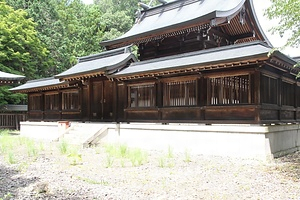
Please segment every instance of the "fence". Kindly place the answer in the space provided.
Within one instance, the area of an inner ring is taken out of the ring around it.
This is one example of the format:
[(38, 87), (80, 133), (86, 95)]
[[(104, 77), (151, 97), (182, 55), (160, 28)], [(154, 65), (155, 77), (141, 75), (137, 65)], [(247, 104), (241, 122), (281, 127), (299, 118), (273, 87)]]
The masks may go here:
[(20, 126), (20, 122), (22, 121), (26, 121), (27, 119), (27, 115), (23, 113), (0, 113), (0, 128), (3, 129), (14, 129), (19, 130)]

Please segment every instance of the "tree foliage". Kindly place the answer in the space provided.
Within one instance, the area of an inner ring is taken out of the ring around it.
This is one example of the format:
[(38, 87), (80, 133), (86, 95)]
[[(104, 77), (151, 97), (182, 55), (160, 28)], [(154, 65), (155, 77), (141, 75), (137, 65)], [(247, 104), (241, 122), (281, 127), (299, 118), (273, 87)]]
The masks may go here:
[[(77, 61), (77, 57), (98, 53), (104, 50), (99, 44), (102, 40), (110, 40), (122, 35), (131, 28), (136, 16), (135, 12), (139, 10), (138, 3), (141, 0), (94, 0), (94, 4), (89, 5), (83, 4), (81, 0), (0, 0), (0, 15), (1, 19), (0, 24), (0, 70), (12, 73), (25, 75), (28, 80), (43, 77), (48, 77), (60, 73), (73, 66)], [(7, 87), (3, 87), (0, 92), (0, 96), (7, 97), (3, 102), (12, 103), (18, 103), (24, 100), (17, 94), (8, 98), (9, 94)], [(152, 6), (156, 5), (158, 1), (152, 1)], [(150, 0), (144, 0), (143, 2), (149, 4)]]
[[(27, 17), (27, 13), (23, 10), (15, 10), (11, 7), (7, 5), (4, 1), (0, 1), (0, 19), (1, 17), (0, 26), (0, 70), (5, 72), (24, 75), (29, 79), (33, 79), (45, 76), (47, 75), (47, 71), (51, 63), (48, 59), (48, 52), (45, 46), (39, 39), (37, 35), (38, 34), (35, 29), (36, 25), (33, 20)], [(14, 104), (19, 103), (25, 99), (25, 95), (13, 94), (7, 90), (11, 87), (5, 86), (0, 87), (0, 105), (7, 104), (7, 103)]]
[(298, 0), (271, 0), (272, 5), (267, 9), (265, 13), (269, 19), (279, 19), (279, 24), (271, 29), (273, 33), (279, 33), (281, 37), (282, 36), (286, 33), (290, 34), (289, 35), (286, 45), (286, 46), (299, 47), (300, 45), (300, 1)]
[(38, 78), (45, 75), (45, 73), (50, 64), (51, 63), (47, 62), (48, 52), (37, 36), (37, 32), (35, 29), (36, 24), (33, 21), (33, 20), (27, 17), (27, 13), (23, 10), (15, 10), (4, 2), (0, 2), (0, 19), (1, 17), (0, 26), (0, 70), (6, 72), (24, 75), (29, 78)]

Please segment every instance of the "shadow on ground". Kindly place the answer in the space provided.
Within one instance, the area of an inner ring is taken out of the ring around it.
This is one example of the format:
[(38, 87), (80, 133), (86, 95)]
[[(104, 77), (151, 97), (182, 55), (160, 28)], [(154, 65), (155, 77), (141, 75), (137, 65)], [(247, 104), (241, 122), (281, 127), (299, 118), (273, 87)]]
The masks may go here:
[(18, 190), (38, 181), (40, 179), (35, 177), (33, 178), (25, 178), (21, 176), (19, 171), (5, 166), (0, 163), (0, 199), (8, 199), (13, 198)]
[(287, 177), (290, 178), (295, 181), (300, 182), (300, 151), (278, 158), (278, 161), (282, 164), (277, 166), (277, 169), (281, 172)]

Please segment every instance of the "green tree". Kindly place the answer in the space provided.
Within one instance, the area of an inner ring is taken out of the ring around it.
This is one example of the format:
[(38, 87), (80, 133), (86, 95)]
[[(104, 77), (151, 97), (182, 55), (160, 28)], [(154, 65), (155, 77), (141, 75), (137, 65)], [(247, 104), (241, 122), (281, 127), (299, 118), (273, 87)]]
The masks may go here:
[(75, 64), (77, 60), (76, 57), (87, 55), (101, 51), (99, 44), (101, 40), (103, 28), (100, 25), (101, 11), (97, 5), (85, 5), (79, 0), (51, 0), (47, 1), (33, 0), (6, 0), (9, 4), (17, 9), (25, 9), (38, 25), (37, 24), (38, 35), (41, 41), (46, 45), (50, 52), (51, 59), (53, 60), (53, 65), (49, 71), (49, 75), (53, 75), (61, 72), (69, 68)]
[(272, 33), (277, 33), (281, 36), (286, 33), (290, 34), (287, 41), (285, 46), (299, 47), (300, 45), (300, 1), (298, 0), (271, 0), (271, 6), (267, 9), (265, 13), (268, 18), (271, 19), (278, 19), (280, 23), (276, 26), (272, 28)]
[(0, 70), (7, 72), (18, 74), (24, 74), (28, 79), (38, 78), (45, 75), (50, 64), (47, 60), (48, 52), (44, 45), (42, 44), (37, 36), (37, 32), (35, 29), (36, 24), (32, 20), (27, 18), (27, 13), (22, 10), (15, 10), (4, 2), (0, 2), (0, 19), (1, 17), (0, 26)]
[[(0, 26), (0, 70), (6, 72), (24, 75), (29, 79), (33, 79), (46, 76), (47, 70), (51, 63), (47, 61), (48, 56), (48, 52), (44, 45), (40, 41), (37, 36), (37, 32), (35, 29), (36, 24), (31, 19), (27, 17), (27, 13), (23, 10), (15, 10), (4, 2), (0, 0), (0, 19), (1, 17)], [(12, 104), (19, 103), (25, 99), (25, 95), (13, 94), (7, 90), (11, 87), (6, 86), (2, 86), (0, 90), (0, 105), (9, 103)]]

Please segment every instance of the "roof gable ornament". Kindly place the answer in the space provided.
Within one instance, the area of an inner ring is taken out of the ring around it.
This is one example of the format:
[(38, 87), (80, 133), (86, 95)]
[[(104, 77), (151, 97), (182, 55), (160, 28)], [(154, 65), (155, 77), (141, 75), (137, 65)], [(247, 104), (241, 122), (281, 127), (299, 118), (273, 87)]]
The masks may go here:
[(246, 18), (245, 20), (246, 16), (246, 13), (245, 6), (243, 6), (240, 12), (240, 22), (243, 26), (246, 22)]

